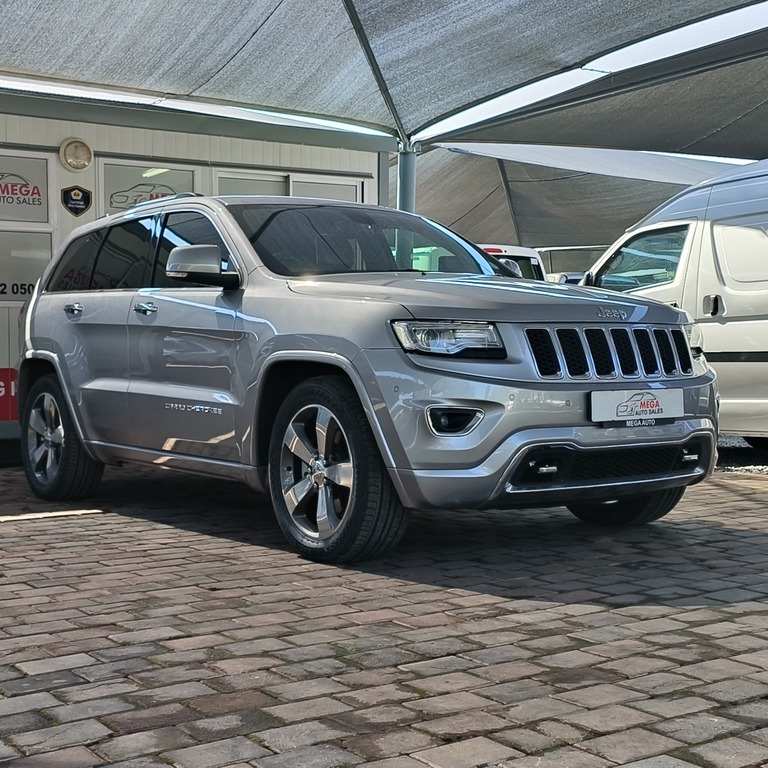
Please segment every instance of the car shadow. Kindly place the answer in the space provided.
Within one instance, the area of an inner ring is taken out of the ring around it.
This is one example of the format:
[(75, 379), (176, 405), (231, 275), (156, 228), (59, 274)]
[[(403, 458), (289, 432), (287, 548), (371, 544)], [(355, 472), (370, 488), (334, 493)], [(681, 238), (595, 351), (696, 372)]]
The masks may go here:
[[(49, 512), (102, 510), (136, 520), (144, 520), (199, 534), (269, 549), (271, 564), (277, 556), (283, 565), (300, 564), (303, 572), (328, 569), (354, 586), (361, 573), (444, 589), (463, 590), (509, 600), (530, 600), (562, 604), (582, 603), (613, 607), (647, 605), (671, 606), (716, 605), (764, 599), (768, 589), (764, 562), (768, 544), (768, 524), (762, 514), (761, 487), (738, 475), (716, 475), (703, 484), (690, 489), (676, 510), (663, 520), (640, 528), (610, 529), (582, 524), (563, 508), (502, 511), (436, 511), (412, 513), (408, 531), (397, 548), (378, 560), (341, 567), (305, 562), (288, 547), (274, 518), (269, 500), (240, 484), (178, 473), (131, 469), (108, 469), (97, 496), (75, 505), (44, 502), (32, 496), (20, 470), (7, 469), (0, 472), (0, 495), (17, 515), (43, 516)], [(259, 562), (251, 560), (253, 584), (259, 584)]]

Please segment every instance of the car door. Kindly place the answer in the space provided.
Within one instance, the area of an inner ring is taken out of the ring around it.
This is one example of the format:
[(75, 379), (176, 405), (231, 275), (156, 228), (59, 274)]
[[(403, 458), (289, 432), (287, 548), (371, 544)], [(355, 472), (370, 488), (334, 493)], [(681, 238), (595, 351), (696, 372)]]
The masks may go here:
[(688, 280), (688, 274), (694, 274), (701, 245), (700, 228), (696, 220), (672, 224), (658, 225), (633, 234), (617, 244), (595, 265), (593, 282), (595, 286), (623, 292), (635, 293), (682, 308), (691, 301), (694, 291)]
[[(717, 371), (721, 400), (721, 428), (724, 432), (744, 435), (768, 433), (768, 261), (768, 211), (754, 213), (743, 203), (738, 211), (723, 210), (724, 215), (710, 221), (710, 237), (706, 238), (707, 246), (702, 252), (701, 268), (698, 275), (699, 292), (695, 316), (702, 330), (706, 357)], [(713, 194), (713, 201), (718, 202), (717, 189)], [(765, 197), (757, 204), (766, 206)]]
[(128, 364), (126, 323), (135, 290), (143, 283), (148, 264), (152, 224), (151, 216), (121, 223), (107, 229), (95, 231), (73, 241), (60, 261), (39, 301), (47, 305), (44, 313), (37, 309), (36, 317), (44, 317), (50, 326), (44, 333), (51, 339), (52, 353), (59, 362), (63, 383), (77, 412), (76, 416), (83, 427), (85, 439), (90, 441), (123, 444), (130, 441), (130, 423), (127, 412)]
[(128, 403), (134, 445), (143, 449), (206, 459), (240, 461), (234, 429), (236, 407), (244, 394), (237, 387), (235, 360), (240, 334), (235, 332), (235, 320), (241, 299), (241, 292), (197, 284), (165, 276), (165, 268), (170, 251), (176, 246), (206, 244), (218, 245), (224, 265), (231, 263), (231, 250), (213, 222), (205, 213), (194, 211), (175, 211), (166, 214), (158, 223), (155, 264), (146, 286), (135, 293), (128, 319), (130, 380)]

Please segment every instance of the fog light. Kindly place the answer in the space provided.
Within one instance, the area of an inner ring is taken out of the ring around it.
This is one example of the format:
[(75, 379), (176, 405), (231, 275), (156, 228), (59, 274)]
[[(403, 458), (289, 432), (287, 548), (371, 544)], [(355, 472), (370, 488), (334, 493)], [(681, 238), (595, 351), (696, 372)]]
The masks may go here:
[(427, 412), (428, 422), (433, 432), (438, 435), (453, 435), (466, 434), (472, 430), (482, 418), (483, 414), (479, 409), (461, 408), (430, 407)]

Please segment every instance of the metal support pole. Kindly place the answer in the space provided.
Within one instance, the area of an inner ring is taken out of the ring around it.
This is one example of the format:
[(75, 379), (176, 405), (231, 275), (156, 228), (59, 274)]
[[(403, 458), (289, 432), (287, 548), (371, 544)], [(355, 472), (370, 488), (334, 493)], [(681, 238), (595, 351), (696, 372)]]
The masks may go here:
[(416, 185), (416, 151), (412, 146), (408, 145), (400, 149), (398, 156), (398, 172), (397, 205), (398, 209), (410, 212), (415, 212)]

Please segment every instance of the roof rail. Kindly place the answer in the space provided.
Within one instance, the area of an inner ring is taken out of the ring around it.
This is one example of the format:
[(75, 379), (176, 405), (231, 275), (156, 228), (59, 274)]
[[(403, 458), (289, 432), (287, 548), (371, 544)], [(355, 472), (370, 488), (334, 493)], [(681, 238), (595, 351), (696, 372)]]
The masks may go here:
[(161, 201), (194, 197), (204, 197), (204, 193), (194, 192), (184, 192), (171, 195), (163, 196), (148, 200), (144, 200), (136, 203), (131, 207), (131, 209), (156, 203), (156, 202)]

